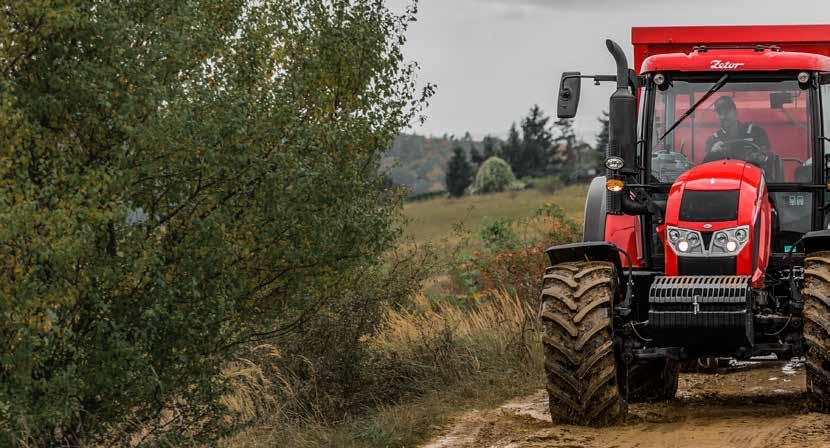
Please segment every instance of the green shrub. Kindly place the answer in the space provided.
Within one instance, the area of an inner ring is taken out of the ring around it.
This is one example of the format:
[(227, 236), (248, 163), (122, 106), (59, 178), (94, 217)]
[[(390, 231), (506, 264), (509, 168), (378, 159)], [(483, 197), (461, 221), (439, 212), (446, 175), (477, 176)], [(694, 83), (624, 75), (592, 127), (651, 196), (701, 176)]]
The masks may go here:
[(485, 250), (492, 253), (515, 250), (521, 246), (522, 242), (512, 227), (515, 221), (507, 218), (499, 219), (485, 219), (479, 234), (479, 237), (483, 244)]
[(524, 184), (516, 180), (516, 179), (509, 164), (503, 160), (497, 157), (491, 157), (485, 161), (479, 169), (471, 188), (471, 192), (475, 194), (483, 194), (513, 190), (520, 190), (524, 188)]
[[(142, 433), (147, 444), (188, 444), (212, 439), (230, 429), (221, 400), (228, 382), (220, 371), (244, 347), (281, 336), (292, 337), (283, 354), (289, 359), (309, 358), (318, 370), (359, 361), (351, 345), (373, 331), (378, 303), (399, 298), (361, 292), (352, 279), (384, 279), (382, 254), (395, 245), (400, 198), (386, 189), (377, 175), (381, 154), (419, 111), (424, 99), (413, 92), (413, 67), (402, 63), (403, 34), (413, 12), (397, 17), (377, 1), (288, 0), (277, 2), (207, 0), (196, 2), (12, 2), (5, 5), (0, 31), (0, 213), (0, 267), (0, 446), (126, 445), (130, 433)], [(342, 365), (321, 381), (330, 386), (352, 371)], [(333, 397), (355, 395), (346, 384)]]
[(495, 291), (509, 291), (529, 303), (536, 303), (542, 284), (542, 276), (549, 263), (544, 250), (553, 245), (571, 243), (579, 240), (581, 236), (581, 229), (579, 225), (566, 217), (562, 209), (554, 204), (548, 204), (537, 210), (532, 218), (523, 220), (503, 221), (485, 228), (481, 235), (486, 250), (474, 254), (466, 265), (468, 271), (477, 273), (476, 284), (480, 293), (491, 294)]

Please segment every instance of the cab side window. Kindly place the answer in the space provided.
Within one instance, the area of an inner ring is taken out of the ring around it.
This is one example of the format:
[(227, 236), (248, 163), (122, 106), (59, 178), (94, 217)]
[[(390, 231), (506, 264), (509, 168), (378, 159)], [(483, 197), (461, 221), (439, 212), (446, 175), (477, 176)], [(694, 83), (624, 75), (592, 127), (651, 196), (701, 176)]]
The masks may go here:
[[(822, 116), (823, 127), (822, 132), (822, 136), (826, 137), (830, 137), (830, 84), (823, 84), (821, 88)], [(823, 145), (825, 158), (830, 154), (830, 141), (822, 140), (821, 144)], [(824, 229), (830, 229), (830, 213), (825, 213), (824, 224)], [(824, 193), (825, 203), (825, 210), (827, 210), (830, 205), (830, 194)], [(824, 160), (819, 161), (814, 161), (814, 163), (819, 163), (824, 164)], [(825, 179), (825, 182), (830, 182), (830, 179)]]
[[(830, 84), (826, 84), (821, 86), (822, 109), (823, 121), (823, 136), (830, 136)], [(824, 146), (826, 147), (825, 151), (827, 154), (827, 145)]]

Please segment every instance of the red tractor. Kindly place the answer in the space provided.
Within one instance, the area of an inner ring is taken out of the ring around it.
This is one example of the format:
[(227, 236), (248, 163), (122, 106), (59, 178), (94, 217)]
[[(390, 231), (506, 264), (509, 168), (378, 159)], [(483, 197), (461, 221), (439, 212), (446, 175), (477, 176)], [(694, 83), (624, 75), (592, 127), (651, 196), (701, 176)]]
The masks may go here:
[(616, 62), (616, 75), (582, 75), (576, 71), (562, 74), (558, 110), (559, 118), (575, 117), (582, 78), (617, 83), (610, 101), (610, 133), (604, 176), (593, 180), (586, 200), (583, 242), (553, 247), (546, 251), (552, 265), (546, 270), (540, 310), (550, 408), (554, 421), (585, 425), (610, 424), (624, 416), (628, 403), (671, 399), (676, 393), (681, 362), (703, 358), (805, 357), (808, 394), (815, 411), (830, 411), (830, 211), (830, 26), (747, 26), (739, 27), (633, 28), (635, 62), (640, 72), (629, 69), (623, 50), (611, 40), (606, 43)]

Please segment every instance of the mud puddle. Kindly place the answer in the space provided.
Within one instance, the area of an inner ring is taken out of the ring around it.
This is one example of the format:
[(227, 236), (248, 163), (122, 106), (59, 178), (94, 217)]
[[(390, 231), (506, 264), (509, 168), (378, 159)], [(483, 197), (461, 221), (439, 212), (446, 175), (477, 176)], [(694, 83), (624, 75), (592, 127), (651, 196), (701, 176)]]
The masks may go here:
[(650, 447), (687, 448), (737, 447), (744, 448), (830, 448), (830, 415), (811, 413), (807, 408), (803, 364), (796, 362), (766, 363), (735, 372), (682, 374), (677, 398), (671, 402), (630, 405), (628, 421), (618, 426), (597, 429), (551, 424), (546, 391), (541, 390), (529, 396), (511, 401), (496, 409), (473, 411), (460, 416), (439, 436), (422, 448), (476, 447), (505, 448), (543, 447), (552, 448), (600, 447), (607, 448), (646, 448)]

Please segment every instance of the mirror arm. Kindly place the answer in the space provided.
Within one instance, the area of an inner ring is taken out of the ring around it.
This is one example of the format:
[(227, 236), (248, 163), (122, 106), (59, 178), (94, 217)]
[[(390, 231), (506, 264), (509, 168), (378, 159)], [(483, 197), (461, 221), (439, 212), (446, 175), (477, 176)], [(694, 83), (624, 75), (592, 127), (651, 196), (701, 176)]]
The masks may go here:
[(563, 81), (569, 79), (577, 78), (584, 79), (590, 79), (594, 80), (595, 85), (599, 85), (601, 81), (602, 82), (616, 82), (616, 75), (567, 75), (562, 78)]
[[(595, 85), (600, 85), (601, 82), (617, 82), (617, 75), (567, 75), (563, 76), (563, 80), (575, 78), (586, 79), (590, 79), (594, 81)], [(638, 76), (632, 69), (629, 74), (629, 82), (633, 87), (638, 88), (646, 85), (647, 81), (647, 76)]]

